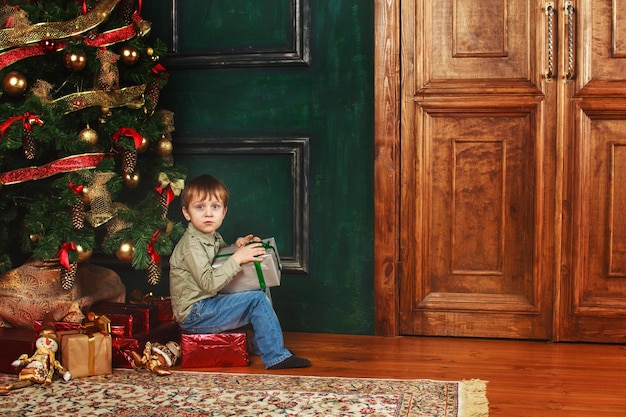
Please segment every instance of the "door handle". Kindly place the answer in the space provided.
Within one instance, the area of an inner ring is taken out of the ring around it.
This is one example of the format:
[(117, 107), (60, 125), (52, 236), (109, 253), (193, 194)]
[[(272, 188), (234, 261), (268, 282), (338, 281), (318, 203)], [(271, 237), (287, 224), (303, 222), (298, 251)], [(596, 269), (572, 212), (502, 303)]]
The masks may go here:
[(575, 35), (575, 31), (574, 16), (575, 10), (574, 6), (573, 1), (566, 1), (564, 4), (564, 16), (566, 20), (567, 24), (567, 70), (565, 76), (565, 82), (569, 81), (574, 80), (575, 76), (575, 45), (574, 41)]
[(544, 12), (547, 17), (547, 68), (544, 74), (544, 78), (549, 82), (554, 81), (554, 19), (555, 11), (553, 2), (547, 2), (545, 5)]

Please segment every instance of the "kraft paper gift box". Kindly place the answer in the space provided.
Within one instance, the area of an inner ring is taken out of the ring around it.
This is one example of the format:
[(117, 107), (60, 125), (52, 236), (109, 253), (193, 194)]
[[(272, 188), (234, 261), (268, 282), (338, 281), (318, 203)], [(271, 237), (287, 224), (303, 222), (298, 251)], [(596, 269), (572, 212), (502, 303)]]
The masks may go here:
[(239, 367), (248, 366), (248, 358), (246, 332), (238, 333), (200, 334), (181, 334), (181, 368), (225, 367)]
[(96, 333), (91, 334), (81, 333), (75, 330), (66, 331), (58, 332), (60, 339), (60, 353), (61, 363), (71, 374), (71, 378), (78, 378), (97, 375), (112, 374), (112, 340), (110, 334)]
[(17, 374), (17, 369), (12, 366), (12, 362), (17, 359), (20, 355), (25, 354), (30, 357), (35, 351), (35, 342), (39, 334), (31, 329), (21, 328), (0, 328), (0, 344), (2, 347), (2, 355), (0, 355), (0, 373)]
[[(222, 293), (232, 293), (263, 289), (280, 285), (281, 269), (280, 258), (276, 248), (276, 244), (274, 238), (262, 239), (263, 244), (266, 249), (266, 254), (262, 256), (262, 262), (253, 262), (242, 265), (242, 271), (236, 275), (230, 283), (221, 290)], [(212, 265), (215, 269), (223, 264), (227, 258), (231, 256), (237, 249), (236, 244), (220, 249)]]

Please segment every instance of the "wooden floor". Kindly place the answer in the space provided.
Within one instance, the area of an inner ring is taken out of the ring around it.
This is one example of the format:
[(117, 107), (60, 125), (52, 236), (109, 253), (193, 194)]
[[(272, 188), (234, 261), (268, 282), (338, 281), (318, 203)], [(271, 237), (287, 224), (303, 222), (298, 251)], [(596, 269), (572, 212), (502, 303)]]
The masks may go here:
[(490, 417), (597, 417), (626, 416), (626, 345), (579, 344), (449, 338), (403, 337), (383, 337), (327, 334), (285, 333), (285, 346), (298, 355), (310, 359), (313, 364), (311, 368), (270, 371), (264, 369), (259, 357), (251, 357), (252, 364), (246, 368), (223, 368), (218, 371), (241, 373), (268, 373), (297, 375), (454, 380), (477, 378), (488, 381), (487, 394), (490, 405)]

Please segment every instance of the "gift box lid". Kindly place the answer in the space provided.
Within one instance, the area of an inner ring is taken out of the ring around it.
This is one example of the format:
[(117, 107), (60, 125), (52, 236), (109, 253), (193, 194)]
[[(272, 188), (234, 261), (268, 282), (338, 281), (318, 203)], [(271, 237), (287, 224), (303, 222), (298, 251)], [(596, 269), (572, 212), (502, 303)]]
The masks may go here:
[[(264, 258), (273, 257), (279, 268), (279, 270), (282, 270), (282, 266), (274, 237), (269, 237), (271, 238), (262, 239), (261, 242), (266, 250), (266, 254), (260, 258)], [(220, 249), (213, 262), (212, 266), (216, 268), (222, 265), (226, 259), (232, 255), (237, 249), (237, 245), (230, 245)]]

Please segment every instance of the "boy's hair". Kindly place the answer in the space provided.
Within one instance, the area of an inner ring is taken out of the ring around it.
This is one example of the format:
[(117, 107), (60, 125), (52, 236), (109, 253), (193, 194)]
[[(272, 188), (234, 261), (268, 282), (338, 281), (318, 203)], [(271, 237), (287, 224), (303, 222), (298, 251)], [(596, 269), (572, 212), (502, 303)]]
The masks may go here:
[(224, 205), (224, 207), (228, 207), (229, 194), (228, 190), (224, 183), (218, 179), (208, 174), (204, 174), (193, 178), (186, 183), (181, 195), (181, 206), (187, 208), (192, 201), (205, 199), (208, 196), (212, 196), (221, 201)]

